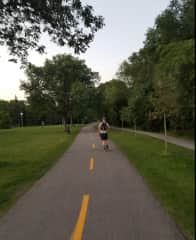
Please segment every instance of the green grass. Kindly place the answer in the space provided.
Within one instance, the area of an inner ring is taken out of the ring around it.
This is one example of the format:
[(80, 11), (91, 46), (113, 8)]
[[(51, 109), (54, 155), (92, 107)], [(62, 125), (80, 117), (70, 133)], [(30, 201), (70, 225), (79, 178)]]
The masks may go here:
[(144, 178), (147, 184), (155, 195), (166, 209), (188, 238), (189, 239), (194, 239), (194, 163), (194, 152), (181, 147), (169, 144), (168, 147), (168, 155), (164, 154), (164, 142), (147, 136), (138, 135), (134, 136), (133, 134), (116, 130), (113, 130), (110, 135), (111, 138), (127, 156), (131, 163), (136, 167), (138, 171)]
[(7, 130), (0, 130), (0, 215), (3, 215), (17, 199), (20, 196), (37, 180), (47, 172), (47, 171), (71, 144), (79, 131), (80, 127), (73, 127), (72, 132), (70, 135), (64, 133), (62, 126), (47, 126), (43, 128), (39, 127), (18, 128)]

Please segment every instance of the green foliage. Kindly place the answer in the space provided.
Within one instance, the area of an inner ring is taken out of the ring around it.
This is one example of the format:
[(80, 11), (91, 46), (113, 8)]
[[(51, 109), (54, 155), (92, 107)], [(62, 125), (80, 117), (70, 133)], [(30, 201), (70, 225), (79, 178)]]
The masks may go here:
[(11, 119), (8, 111), (8, 107), (9, 105), (7, 101), (1, 100), (0, 101), (0, 130), (1, 128), (3, 129), (10, 128), (11, 126)]
[(130, 107), (123, 107), (120, 112), (120, 120), (121, 120), (123, 124), (122, 124), (124, 127), (124, 121), (126, 123), (130, 123), (131, 121), (131, 112), (129, 108)]
[(118, 124), (121, 122), (120, 117), (121, 108), (127, 105), (128, 97), (128, 89), (125, 83), (121, 81), (117, 80), (112, 80), (110, 81), (100, 85), (99, 88), (99, 90), (102, 95), (102, 99), (103, 105), (102, 104), (103, 111), (103, 115), (105, 115), (110, 123), (113, 124), (117, 125)]
[(88, 5), (83, 5), (80, 0), (56, 1), (35, 1), (31, 0), (23, 1), (18, 0), (14, 1), (8, 0), (9, 1), (0, 0), (0, 45), (7, 45), (9, 53), (15, 58), (9, 60), (16, 62), (16, 56), (24, 63), (27, 61), (28, 49), (34, 49), (40, 53), (45, 52), (45, 46), (40, 44), (39, 41), (42, 33), (47, 33), (52, 41), (61, 46), (67, 45), (75, 50), (76, 53), (85, 52), (89, 45), (93, 40), (96, 32), (104, 26), (103, 17), (94, 15), (92, 6)]
[(73, 141), (80, 128), (80, 127), (73, 126), (72, 133), (68, 135), (63, 133), (61, 126), (45, 126), (44, 128), (38, 127), (15, 128), (7, 130), (0, 130), (0, 197), (0, 215), (6, 211), (10, 206), (14, 204), (17, 198), (21, 196), (30, 186), (45, 174), (48, 170), (70, 145)]
[(144, 179), (160, 201), (184, 232), (190, 239), (194, 239), (194, 190), (195, 186), (194, 181), (195, 174), (194, 169), (194, 152), (171, 144), (168, 145), (169, 154), (163, 156), (164, 142), (147, 136), (135, 135), (127, 132), (113, 131), (109, 134), (111, 138), (127, 156), (131, 163), (136, 167), (138, 171), (144, 178)]
[(124, 106), (125, 107), (121, 115), (124, 120), (129, 118), (128, 124), (132, 127), (134, 120), (141, 129), (162, 130), (162, 123), (163, 113), (166, 114), (168, 124), (171, 129), (194, 129), (195, 113), (194, 107), (195, 95), (195, 60), (194, 51), (195, 47), (194, 42), (194, 0), (171, 0), (169, 7), (156, 18), (154, 27), (148, 29), (144, 43), (144, 47), (137, 52), (132, 54), (127, 60), (122, 63), (117, 74), (118, 78), (126, 83), (129, 88), (129, 94), (128, 107)]
[[(0, 110), (7, 114), (1, 114), (1, 118), (8, 123), (7, 116), (10, 116), (11, 124), (12, 127), (21, 126), (21, 122), (23, 119), (23, 123), (25, 126), (34, 125), (39, 125), (44, 124), (44, 125), (65, 123), (65, 130), (68, 131), (67, 127), (68, 127), (67, 123), (73, 122), (77, 122), (77, 123), (94, 121), (98, 119), (101, 110), (97, 110), (97, 108), (101, 109), (101, 96), (98, 90), (95, 86), (100, 80), (98, 72), (94, 72), (86, 65), (84, 61), (69, 55), (58, 55), (49, 60), (47, 59), (43, 67), (39, 67), (32, 64), (29, 64), (26, 69), (27, 81), (21, 81), (21, 89), (25, 91), (27, 98), (27, 102), (20, 101), (16, 98), (10, 101), (0, 101)], [(22, 120), (20, 113), (23, 112), (23, 118)]]
[(24, 101), (18, 100), (15, 96), (15, 99), (14, 100), (10, 100), (8, 104), (8, 109), (11, 120), (11, 123), (12, 127), (16, 127), (21, 125), (21, 118), (20, 113), (23, 112), (24, 124), (25, 126), (27, 123), (26, 115), (27, 107), (28, 106), (26, 106)]
[[(194, 80), (195, 82), (194, 76), (195, 72), (194, 67), (194, 40), (186, 40), (175, 43), (171, 43), (160, 48), (159, 51), (160, 61), (155, 66), (154, 82), (156, 91), (155, 110), (156, 111), (161, 113), (165, 112), (170, 117), (175, 117), (178, 123), (178, 127), (183, 128), (191, 128), (194, 123)], [(181, 118), (182, 114), (184, 119)]]
[(78, 122), (85, 123), (95, 121), (99, 118), (100, 114), (99, 112), (101, 108), (100, 103), (101, 105), (101, 100), (100, 95), (97, 90), (98, 89), (93, 86), (89, 86), (81, 82), (76, 82), (72, 84), (71, 92), (71, 96), (73, 96), (71, 103), (71, 107), (73, 122)]
[(195, 0), (183, 0), (183, 8), (180, 10), (182, 11), (181, 16), (181, 31), (183, 34), (183, 39), (188, 39), (195, 38), (195, 15), (194, 11), (195, 5)]
[(0, 111), (0, 129), (4, 129), (12, 127), (11, 126), (11, 120), (9, 114), (6, 112)]
[(140, 127), (144, 128), (148, 128), (148, 115), (152, 108), (152, 104), (150, 100), (150, 96), (151, 96), (153, 92), (152, 77), (152, 72), (153, 68), (152, 61), (148, 56), (148, 51), (145, 49), (141, 49), (138, 53), (134, 53), (133, 55), (128, 58), (128, 61), (122, 63), (120, 69), (124, 69), (127, 71), (123, 72), (123, 71), (119, 72), (119, 78), (127, 83), (126, 79), (123, 77), (129, 75), (129, 79), (131, 79), (131, 84), (128, 83), (129, 89), (129, 93), (128, 106), (127, 111), (129, 111), (129, 125), (133, 126), (136, 122)]
[[(25, 90), (30, 108), (34, 113), (39, 116), (40, 122), (42, 118), (45, 119), (48, 114), (54, 112), (58, 119), (64, 119), (66, 129), (66, 123), (70, 122), (70, 119), (74, 113), (74, 119), (78, 120), (77, 117), (81, 118), (81, 114), (86, 115), (89, 108), (85, 107), (86, 102), (90, 102), (88, 98), (91, 96), (90, 89), (94, 87), (95, 82), (99, 80), (99, 76), (97, 72), (92, 72), (90, 68), (88, 68), (84, 61), (74, 57), (70, 55), (57, 55), (52, 58), (52, 60), (46, 60), (43, 67), (38, 67), (34, 65), (30, 64), (26, 69), (26, 73), (28, 80), (21, 82), (21, 89)], [(81, 107), (78, 111), (78, 116), (73, 107), (78, 108), (77, 103), (79, 102)], [(81, 97), (82, 94), (85, 97)], [(82, 98), (85, 98), (83, 102)], [(81, 112), (81, 108), (83, 111)]]
[(180, 38), (181, 34), (180, 30), (181, 23), (180, 19), (181, 9), (181, 5), (179, 1), (177, 0), (172, 0), (170, 3), (169, 7), (161, 14), (156, 18), (155, 25), (157, 30), (157, 34), (159, 34), (160, 43), (165, 44), (166, 44), (172, 41), (176, 41)]
[(195, 37), (194, 28), (194, 0), (181, 0), (183, 1), (175, 0), (171, 0), (169, 7), (159, 15), (158, 16), (155, 21), (155, 26), (154, 28), (149, 30), (147, 34), (147, 38), (145, 42), (148, 46), (152, 44), (157, 47), (158, 45), (163, 44), (167, 44), (169, 43), (187, 39), (190, 39)]

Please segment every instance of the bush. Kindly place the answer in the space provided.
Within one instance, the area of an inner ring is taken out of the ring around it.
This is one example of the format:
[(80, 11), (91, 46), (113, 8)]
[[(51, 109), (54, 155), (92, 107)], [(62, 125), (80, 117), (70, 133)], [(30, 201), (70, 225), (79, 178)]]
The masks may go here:
[(6, 112), (1, 111), (0, 114), (0, 128), (2, 129), (6, 129), (11, 128), (11, 120), (9, 114)]

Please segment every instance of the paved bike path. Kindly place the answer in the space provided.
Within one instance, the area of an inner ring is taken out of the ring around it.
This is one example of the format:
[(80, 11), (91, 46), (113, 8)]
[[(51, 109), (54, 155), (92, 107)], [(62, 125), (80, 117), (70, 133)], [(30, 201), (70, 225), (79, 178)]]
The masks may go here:
[(162, 140), (164, 141), (165, 140), (169, 143), (171, 143), (188, 149), (195, 150), (195, 141), (186, 139), (179, 138), (171, 136), (166, 136), (165, 138), (164, 134), (151, 132), (144, 131), (138, 130), (134, 131), (136, 130), (126, 128), (122, 128), (112, 127), (113, 129), (117, 129), (123, 131), (125, 131), (135, 133), (145, 135)]
[[(86, 215), (84, 213), (82, 237), (77, 237), (73, 240), (179, 240), (183, 240), (184, 238), (174, 223), (163, 209), (145, 184), (142, 178), (130, 164), (124, 155), (112, 143), (110, 151), (104, 153), (97, 134), (91, 125), (82, 129), (81, 133), (77, 137), (70, 149), (64, 154), (54, 167), (24, 195), (8, 213), (0, 221), (0, 240), (70, 240), (76, 225), (81, 208), (83, 196), (88, 194), (89, 198)], [(79, 219), (79, 224), (82, 229), (82, 224)], [(91, 162), (93, 159), (93, 164), (90, 168)]]

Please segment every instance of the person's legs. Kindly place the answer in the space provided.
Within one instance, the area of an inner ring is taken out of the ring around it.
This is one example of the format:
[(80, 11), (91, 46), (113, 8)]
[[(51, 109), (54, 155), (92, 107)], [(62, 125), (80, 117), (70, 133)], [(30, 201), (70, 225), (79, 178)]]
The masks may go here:
[(109, 145), (108, 134), (106, 132), (105, 139), (105, 143), (104, 141), (105, 147), (105, 149), (108, 150), (109, 149)]
[(99, 133), (100, 139), (102, 143), (102, 145), (104, 145), (104, 141), (103, 134), (101, 133)]
[(109, 149), (109, 143), (108, 138), (105, 142), (106, 148), (107, 149)]
[(107, 133), (103, 133), (102, 135), (101, 133), (102, 146), (103, 144), (104, 150), (107, 150), (109, 147), (108, 134)]

